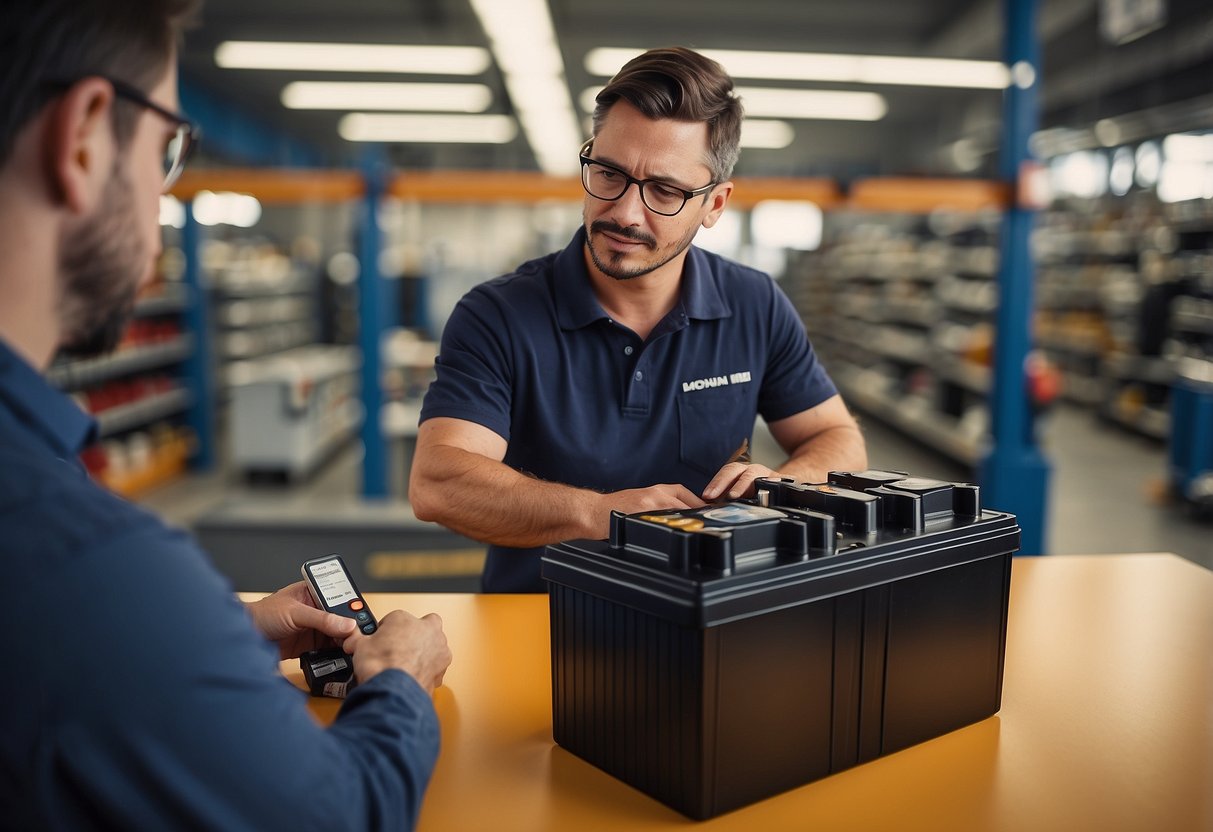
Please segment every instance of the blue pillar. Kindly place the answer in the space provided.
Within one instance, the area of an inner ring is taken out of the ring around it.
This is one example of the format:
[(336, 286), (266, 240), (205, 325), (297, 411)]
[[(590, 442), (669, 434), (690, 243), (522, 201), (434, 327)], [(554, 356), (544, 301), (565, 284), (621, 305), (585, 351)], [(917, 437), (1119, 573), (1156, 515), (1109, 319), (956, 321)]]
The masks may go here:
[(211, 360), (209, 303), (202, 280), (200, 258), (200, 227), (195, 219), (191, 202), (185, 202), (185, 223), (182, 230), (181, 242), (185, 263), (184, 280), (187, 292), (187, 304), (184, 312), (186, 325), (193, 338), (193, 349), (184, 363), (186, 385), (193, 403), (187, 412), (187, 422), (197, 437), (197, 451), (191, 461), (193, 468), (210, 471), (215, 465), (214, 410), (215, 395)]
[(382, 394), (381, 383), (381, 340), (384, 327), (383, 288), (379, 272), (380, 232), (378, 221), (379, 205), (386, 184), (386, 168), (376, 159), (365, 164), (364, 175), (366, 187), (359, 231), (359, 342), (362, 353), (361, 382), (361, 397), (364, 409), (361, 437), (364, 449), (362, 492), (366, 497), (386, 497), (388, 493), (388, 448), (381, 427)]
[(984, 505), (1016, 514), (1022, 531), (1021, 554), (1044, 554), (1047, 498), (1050, 467), (1036, 443), (1034, 417), (1028, 400), (1025, 364), (1030, 347), (1034, 273), (1029, 249), (1034, 210), (1017, 197), (1022, 168), (1030, 161), (1029, 138), (1038, 127), (1038, 99), (1040, 68), (1036, 13), (1038, 0), (1005, 0), (1005, 60), (1012, 73), (1012, 83), (1005, 93), (1003, 142), (1000, 161), (1000, 176), (1010, 185), (1013, 196), (1002, 223), (993, 384), (991, 393), (992, 447), (980, 466)]

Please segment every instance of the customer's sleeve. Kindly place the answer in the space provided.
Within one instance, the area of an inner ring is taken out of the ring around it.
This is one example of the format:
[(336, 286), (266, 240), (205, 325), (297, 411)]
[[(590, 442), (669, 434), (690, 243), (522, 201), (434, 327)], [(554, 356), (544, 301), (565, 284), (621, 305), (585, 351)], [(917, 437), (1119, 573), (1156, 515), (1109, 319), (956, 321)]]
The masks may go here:
[(319, 726), (308, 711), (305, 695), (282, 678), (275, 649), (258, 634), (243, 607), (193, 543), (182, 535), (150, 532), (111, 543), (85, 555), (63, 577), (60, 599), (66, 614), (47, 624), (56, 630), (46, 643), (78, 644), (67, 683), (40, 692), (45, 709), (35, 778), (55, 828), (289, 830), (412, 829), (439, 750), (439, 728), (431, 699), (412, 677), (398, 670), (382, 672), (354, 691), (331, 728)]

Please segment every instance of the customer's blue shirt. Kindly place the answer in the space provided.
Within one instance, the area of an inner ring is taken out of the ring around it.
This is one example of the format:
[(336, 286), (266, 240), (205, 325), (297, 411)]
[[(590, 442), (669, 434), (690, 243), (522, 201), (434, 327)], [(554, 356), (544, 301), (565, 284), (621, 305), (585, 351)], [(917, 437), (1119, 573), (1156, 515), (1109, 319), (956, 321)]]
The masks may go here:
[(226, 830), (412, 828), (438, 752), (438, 726), (431, 699), (414, 679), (398, 670), (384, 671), (354, 691), (330, 729), (321, 728), (310, 716), (304, 695), (279, 674), (277, 650), (254, 629), (244, 608), (191, 539), (92, 483), (75, 457), (93, 431), (93, 422), (0, 340), (0, 570), (4, 578), (0, 608), (7, 676), (0, 725), (0, 826), (11, 829)]
[[(606, 492), (676, 482), (699, 494), (740, 443), (751, 436), (757, 414), (769, 422), (792, 416), (835, 396), (835, 387), (817, 359), (794, 308), (769, 276), (692, 246), (685, 262), (679, 303), (643, 341), (628, 328), (612, 321), (594, 296), (584, 258), (584, 230), (579, 230), (566, 250), (523, 264), (516, 272), (477, 286), (460, 301), (444, 328), (434, 381), (425, 399), (420, 418), (451, 417), (482, 424), (508, 441), (505, 464), (545, 480)], [(483, 579), (485, 591), (542, 592), (538, 563), (542, 550), (490, 546)]]

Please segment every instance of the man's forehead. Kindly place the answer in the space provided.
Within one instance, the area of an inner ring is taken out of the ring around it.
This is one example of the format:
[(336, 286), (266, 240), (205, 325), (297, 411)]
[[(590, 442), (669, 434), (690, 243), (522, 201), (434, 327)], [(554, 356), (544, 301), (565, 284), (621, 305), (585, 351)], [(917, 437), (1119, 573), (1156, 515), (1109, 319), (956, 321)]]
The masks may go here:
[(651, 119), (632, 109), (631, 113), (621, 112), (619, 118), (614, 118), (623, 102), (618, 102), (607, 114), (594, 141), (594, 156), (627, 165), (634, 159), (643, 159), (645, 165), (672, 174), (698, 174), (703, 167), (710, 168), (707, 127), (706, 123), (663, 118)]

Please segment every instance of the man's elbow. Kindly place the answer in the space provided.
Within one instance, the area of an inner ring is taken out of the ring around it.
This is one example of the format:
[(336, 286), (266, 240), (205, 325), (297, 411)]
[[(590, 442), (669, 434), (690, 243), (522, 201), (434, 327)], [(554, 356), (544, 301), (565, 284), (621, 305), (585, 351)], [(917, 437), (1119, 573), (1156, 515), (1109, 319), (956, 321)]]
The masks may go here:
[(440, 510), (441, 500), (435, 498), (435, 486), (431, 483), (419, 472), (416, 465), (410, 475), (408, 487), (408, 499), (415, 515), (420, 520), (430, 522), (441, 522)]

